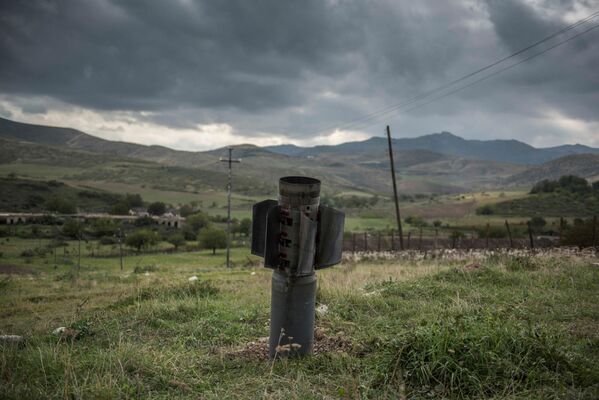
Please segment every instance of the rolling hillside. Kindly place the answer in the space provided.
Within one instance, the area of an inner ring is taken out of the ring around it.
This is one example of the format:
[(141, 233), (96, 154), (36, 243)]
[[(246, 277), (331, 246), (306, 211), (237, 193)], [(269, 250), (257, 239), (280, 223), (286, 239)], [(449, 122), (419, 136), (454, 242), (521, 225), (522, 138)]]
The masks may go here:
[(547, 162), (539, 166), (535, 166), (513, 176), (506, 180), (506, 184), (521, 185), (527, 185), (535, 183), (543, 179), (557, 179), (564, 175), (575, 175), (592, 180), (599, 180), (599, 154), (579, 154), (575, 155), (571, 155)]
[[(218, 160), (227, 154), (226, 148), (200, 152), (179, 151), (159, 146), (150, 146), (105, 140), (73, 129), (40, 126), (0, 119), (0, 163), (5, 166), (15, 164), (47, 165), (54, 174), (50, 178), (74, 181), (99, 181), (132, 184), (193, 193), (204, 190), (224, 190), (226, 186), (226, 165)], [(570, 155), (548, 163), (527, 167), (522, 162), (536, 163), (562, 154), (596, 150), (580, 145), (538, 149), (518, 141), (495, 140), (491, 141), (465, 140), (448, 132), (408, 139), (394, 139), (395, 161), (400, 192), (407, 194), (424, 193), (452, 193), (530, 183), (546, 177), (554, 177), (572, 173), (584, 176), (599, 175), (592, 155)], [(321, 179), (327, 192), (357, 191), (389, 195), (391, 189), (386, 138), (374, 137), (364, 141), (306, 148), (290, 145), (262, 147), (247, 144), (234, 146), (234, 157), (242, 159), (242, 164), (235, 164), (234, 184), (237, 191), (248, 194), (274, 195), (278, 178), (285, 175), (310, 175)], [(65, 171), (54, 171), (58, 165), (73, 169)], [(44, 174), (42, 169), (35, 173)]]

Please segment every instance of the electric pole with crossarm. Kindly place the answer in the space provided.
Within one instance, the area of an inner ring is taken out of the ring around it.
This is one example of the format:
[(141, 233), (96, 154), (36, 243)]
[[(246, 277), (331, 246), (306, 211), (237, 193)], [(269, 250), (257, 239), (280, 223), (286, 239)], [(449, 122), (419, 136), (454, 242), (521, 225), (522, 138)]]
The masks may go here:
[(229, 154), (227, 160), (221, 157), (219, 161), (228, 163), (228, 194), (227, 201), (228, 199), (227, 218), (227, 241), (226, 258), (226, 262), (227, 268), (230, 268), (230, 242), (231, 209), (231, 204), (232, 182), (232, 163), (240, 163), (242, 159), (233, 159), (232, 156), (233, 147), (229, 147), (228, 152)]

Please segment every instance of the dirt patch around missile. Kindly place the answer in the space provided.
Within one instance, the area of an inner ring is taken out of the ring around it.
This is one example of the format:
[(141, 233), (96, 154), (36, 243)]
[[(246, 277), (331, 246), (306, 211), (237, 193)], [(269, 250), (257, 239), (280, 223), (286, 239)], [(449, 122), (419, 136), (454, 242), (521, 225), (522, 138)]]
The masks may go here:
[[(343, 332), (339, 332), (334, 334), (330, 334), (321, 328), (316, 328), (314, 336), (314, 342), (313, 355), (328, 353), (349, 353), (356, 350), (355, 345), (347, 338)], [(241, 346), (232, 349), (224, 353), (225, 356), (232, 359), (240, 358), (249, 360), (264, 361), (269, 360), (269, 337), (261, 337), (255, 341), (247, 343)]]

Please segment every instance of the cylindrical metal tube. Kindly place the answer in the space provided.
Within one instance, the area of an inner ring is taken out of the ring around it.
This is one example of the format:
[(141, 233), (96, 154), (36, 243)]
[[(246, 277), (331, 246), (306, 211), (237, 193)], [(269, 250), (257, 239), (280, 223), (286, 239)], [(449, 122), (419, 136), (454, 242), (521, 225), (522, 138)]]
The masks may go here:
[(272, 279), (271, 316), (269, 351), (270, 357), (311, 354), (313, 347), (315, 311), (316, 281), (314, 266), (316, 224), (320, 195), (320, 181), (314, 178), (293, 176), (281, 178), (279, 184), (279, 203), (281, 215), (281, 234), (279, 245), (280, 269), (273, 271)]
[(310, 354), (313, 349), (315, 318), (316, 274), (299, 277), (290, 277), (287, 273), (275, 270), (272, 277), (271, 302), (271, 311), (269, 353), (270, 357), (285, 357)]

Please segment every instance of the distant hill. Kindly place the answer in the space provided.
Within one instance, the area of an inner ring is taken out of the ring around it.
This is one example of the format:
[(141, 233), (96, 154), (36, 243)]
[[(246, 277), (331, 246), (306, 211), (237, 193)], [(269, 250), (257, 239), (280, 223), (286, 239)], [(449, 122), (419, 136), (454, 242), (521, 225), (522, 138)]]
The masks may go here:
[(533, 167), (512, 176), (505, 181), (507, 184), (520, 185), (529, 185), (544, 179), (557, 179), (562, 176), (567, 175), (574, 175), (593, 180), (599, 180), (599, 154), (577, 154), (563, 157), (550, 161), (538, 166)]
[[(201, 152), (181, 151), (159, 146), (153, 146), (106, 140), (73, 129), (41, 126), (16, 122), (0, 118), (0, 164), (27, 163), (38, 165), (77, 167), (66, 179), (85, 181), (96, 180), (144, 184), (149, 186), (192, 192), (209, 188), (222, 190), (226, 188), (226, 165), (218, 160), (228, 155), (227, 148), (223, 148)], [(544, 149), (539, 149), (515, 140), (467, 140), (446, 132), (414, 138), (393, 139), (399, 191), (406, 194), (425, 193), (455, 193), (478, 188), (491, 188), (509, 184), (527, 184), (542, 179), (568, 174), (591, 176), (595, 171), (588, 160), (569, 163), (561, 161), (551, 168), (542, 163), (565, 155), (569, 157), (585, 151), (599, 156), (599, 150), (579, 145), (570, 145)], [(242, 163), (234, 165), (235, 189), (244, 193), (273, 195), (279, 177), (287, 175), (310, 175), (322, 180), (324, 189), (331, 192), (356, 191), (383, 194), (389, 193), (391, 189), (387, 140), (382, 137), (373, 137), (365, 141), (349, 142), (331, 146), (317, 146), (306, 148), (290, 145), (262, 147), (246, 144), (234, 146), (233, 157), (242, 159)]]
[[(394, 150), (427, 150), (438, 153), (474, 159), (521, 164), (540, 164), (566, 155), (586, 153), (599, 153), (599, 149), (581, 145), (569, 145), (547, 148), (536, 148), (525, 143), (515, 140), (467, 140), (447, 132), (442, 132), (414, 138), (393, 139)], [(350, 142), (332, 146), (317, 146), (304, 148), (291, 145), (270, 146), (265, 148), (271, 151), (298, 157), (317, 156), (323, 154), (341, 154), (348, 155), (363, 152), (379, 152), (387, 150), (387, 140), (382, 137), (373, 137), (364, 141)]]
[(36, 212), (47, 211), (49, 202), (55, 199), (68, 202), (81, 211), (94, 212), (106, 212), (116, 203), (121, 199), (122, 195), (101, 191), (76, 188), (57, 181), (44, 181), (13, 178), (4, 178), (0, 177), (0, 192), (8, 195), (0, 196), (0, 210), (10, 212)]
[(16, 140), (21, 141), (87, 151), (121, 157), (127, 157), (182, 166), (194, 166), (198, 167), (218, 160), (214, 157), (200, 152), (190, 152), (174, 150), (161, 146), (149, 146), (131, 143), (108, 140), (96, 137), (74, 129), (54, 127), (22, 123), (0, 118), (0, 138)]

